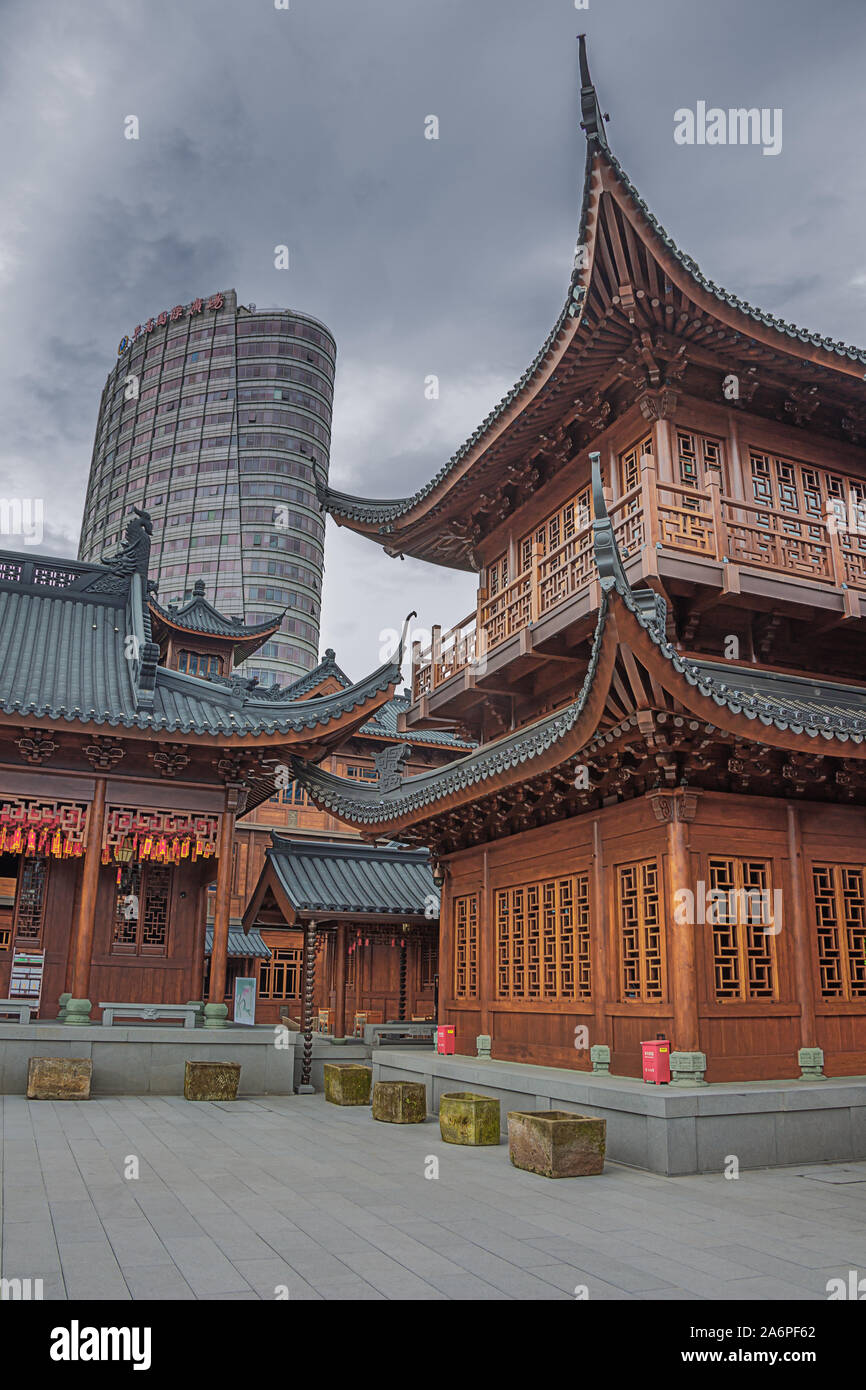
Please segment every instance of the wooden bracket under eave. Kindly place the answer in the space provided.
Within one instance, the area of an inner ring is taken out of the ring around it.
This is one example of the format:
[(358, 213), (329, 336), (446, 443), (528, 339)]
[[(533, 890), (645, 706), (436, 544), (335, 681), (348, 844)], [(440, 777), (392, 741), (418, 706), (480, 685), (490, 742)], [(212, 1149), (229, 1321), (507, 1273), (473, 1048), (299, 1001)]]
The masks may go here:
[(740, 579), (740, 571), (738, 566), (733, 563), (729, 562), (722, 565), (722, 594), (740, 594), (741, 590)]

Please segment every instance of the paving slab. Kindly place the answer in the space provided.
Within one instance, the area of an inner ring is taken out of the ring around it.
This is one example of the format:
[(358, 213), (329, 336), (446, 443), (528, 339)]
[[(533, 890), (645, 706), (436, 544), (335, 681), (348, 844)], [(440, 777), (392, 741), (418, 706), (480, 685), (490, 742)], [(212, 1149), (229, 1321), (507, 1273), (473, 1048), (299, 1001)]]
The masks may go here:
[[(609, 1163), (600, 1178), (552, 1181), (512, 1169), (505, 1144), (482, 1151), (442, 1145), (432, 1123), (400, 1129), (374, 1124), (366, 1108), (334, 1109), (321, 1096), (246, 1098), (240, 1107), (149, 1095), (105, 1097), (75, 1107), (0, 1097), (0, 1270), (5, 1278), (43, 1278), (45, 1299), (272, 1300), (285, 1288), (290, 1301), (526, 1301), (579, 1299), (584, 1285), (591, 1301), (824, 1300), (828, 1279), (866, 1268), (866, 1162), (809, 1163), (790, 1168), (750, 1169), (731, 1182), (720, 1172), (670, 1177)], [(431, 1153), (441, 1158), (438, 1179), (424, 1176)], [(124, 1176), (130, 1155), (140, 1162), (137, 1180)]]

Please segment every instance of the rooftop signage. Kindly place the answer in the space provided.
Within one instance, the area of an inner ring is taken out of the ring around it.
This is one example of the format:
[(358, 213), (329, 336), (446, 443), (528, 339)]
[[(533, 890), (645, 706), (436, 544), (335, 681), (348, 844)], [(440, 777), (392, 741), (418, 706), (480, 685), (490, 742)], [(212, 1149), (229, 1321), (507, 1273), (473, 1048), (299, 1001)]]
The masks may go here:
[(214, 311), (221, 309), (225, 302), (223, 293), (219, 292), (206, 300), (197, 298), (187, 305), (176, 305), (171, 310), (163, 311), (154, 318), (148, 319), (144, 325), (138, 324), (131, 335), (124, 335), (118, 346), (118, 357), (128, 350), (142, 333), (150, 333), (157, 327), (164, 327), (167, 323), (176, 321), (185, 316), (192, 317), (202, 313), (205, 308)]

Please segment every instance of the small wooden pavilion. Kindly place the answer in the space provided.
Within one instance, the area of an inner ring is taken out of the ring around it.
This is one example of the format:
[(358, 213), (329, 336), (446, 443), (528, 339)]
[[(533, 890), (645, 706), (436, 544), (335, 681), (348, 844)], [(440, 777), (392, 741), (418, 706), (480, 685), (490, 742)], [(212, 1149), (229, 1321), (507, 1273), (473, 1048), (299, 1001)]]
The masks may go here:
[(258, 1007), (258, 1021), (278, 1021), (284, 1013), (307, 1029), (321, 1017), (323, 1030), (343, 1038), (361, 1014), (369, 1023), (436, 1016), (439, 896), (427, 852), (392, 844), (371, 845), (358, 840), (348, 843), (300, 841), (273, 833), (259, 879), (243, 918), (244, 929), (258, 934), (271, 950), (270, 971), (284, 973), (294, 987), (274, 990), (275, 1000), (269, 1004), (267, 985)]

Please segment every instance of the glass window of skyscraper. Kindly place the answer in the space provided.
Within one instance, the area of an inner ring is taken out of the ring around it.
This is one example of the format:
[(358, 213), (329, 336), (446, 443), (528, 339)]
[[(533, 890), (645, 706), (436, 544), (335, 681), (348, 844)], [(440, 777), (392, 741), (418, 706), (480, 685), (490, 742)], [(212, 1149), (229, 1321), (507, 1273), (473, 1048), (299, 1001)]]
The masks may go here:
[(100, 403), (78, 558), (93, 562), (119, 542), (132, 504), (148, 509), (154, 522), (151, 576), (158, 579), (161, 605), (190, 598), (197, 578), (205, 579), (209, 601), (225, 613), (259, 624), (288, 610), (279, 630), (242, 670), (265, 684), (290, 681), (313, 667), (317, 660), (325, 527), (316, 496), (316, 477), (327, 481), (336, 348), (332, 334), (317, 319), (291, 311), (238, 305), (234, 289), (161, 312), (123, 338)]

